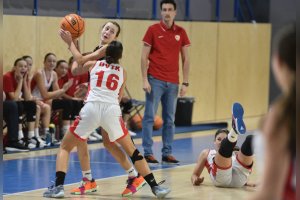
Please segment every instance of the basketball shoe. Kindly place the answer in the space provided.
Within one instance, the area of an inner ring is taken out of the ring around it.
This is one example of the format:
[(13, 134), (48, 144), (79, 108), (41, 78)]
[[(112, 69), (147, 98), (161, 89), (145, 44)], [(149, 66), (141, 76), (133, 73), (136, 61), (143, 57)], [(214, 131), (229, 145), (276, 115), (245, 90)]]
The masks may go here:
[(49, 189), (43, 193), (43, 197), (52, 198), (63, 198), (64, 196), (64, 186), (62, 185), (57, 186), (53, 185), (47, 188)]
[(159, 186), (155, 186), (151, 188), (151, 189), (153, 193), (158, 199), (162, 199), (163, 198), (172, 191), (168, 188), (164, 187), (157, 185)]
[(90, 182), (87, 178), (83, 178), (81, 182), (80, 181), (80, 186), (71, 190), (71, 194), (80, 195), (86, 194), (90, 193), (95, 192), (97, 191), (98, 187), (94, 179), (93, 178)]
[(123, 198), (124, 197), (127, 197), (132, 195), (138, 191), (140, 189), (147, 183), (141, 175), (136, 176), (138, 177), (128, 177), (127, 183), (127, 187), (125, 189), (122, 193)]
[(246, 132), (246, 127), (243, 120), (244, 110), (241, 104), (236, 102), (236, 103), (233, 104), (232, 109), (232, 127), (235, 131), (236, 133), (241, 134), (245, 134)]

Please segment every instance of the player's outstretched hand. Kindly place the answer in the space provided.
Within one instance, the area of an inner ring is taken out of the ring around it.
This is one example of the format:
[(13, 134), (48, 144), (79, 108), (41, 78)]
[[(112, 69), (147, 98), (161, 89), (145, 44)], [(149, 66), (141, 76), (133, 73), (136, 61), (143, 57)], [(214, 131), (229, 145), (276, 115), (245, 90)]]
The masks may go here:
[(194, 186), (199, 186), (202, 182), (203, 184), (204, 178), (205, 177), (199, 177), (195, 175), (192, 175), (191, 180), (191, 181)]
[(59, 32), (59, 34), (63, 41), (69, 45), (67, 46), (70, 46), (72, 42), (72, 37), (70, 32), (68, 31), (66, 31), (62, 29), (60, 29)]

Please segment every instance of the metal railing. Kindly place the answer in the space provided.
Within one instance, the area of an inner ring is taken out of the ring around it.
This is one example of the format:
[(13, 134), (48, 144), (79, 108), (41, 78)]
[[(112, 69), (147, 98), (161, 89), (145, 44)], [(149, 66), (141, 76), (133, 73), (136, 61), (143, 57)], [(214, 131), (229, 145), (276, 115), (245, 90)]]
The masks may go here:
[[(240, 22), (250, 21), (254, 23), (256, 22), (253, 12), (253, 10), (249, 1), (250, 0), (234, 0), (233, 11), (233, 21)], [(214, 21), (221, 22), (221, 9), (222, 4), (227, 3), (229, 1), (225, 1), (215, 0), (215, 19), (211, 21)], [(188, 21), (192, 20), (190, 16), (190, 11), (191, 1), (189, 0), (184, 0), (184, 20)], [(117, 18), (125, 18), (122, 15), (121, 11), (122, 1), (120, 0), (116, 0), (116, 5), (114, 17)], [(152, 4), (151, 9), (152, 9), (151, 16), (150, 18), (154, 20), (158, 18), (157, 11), (157, 3), (160, 3), (156, 0), (152, 0)], [(39, 0), (33, 0), (33, 10), (32, 14), (36, 16), (40, 15), (39, 14)], [(85, 0), (77, 0), (76, 14), (81, 15), (82, 8), (82, 4)], [(246, 19), (245, 14), (247, 14), (250, 19), (250, 20)]]

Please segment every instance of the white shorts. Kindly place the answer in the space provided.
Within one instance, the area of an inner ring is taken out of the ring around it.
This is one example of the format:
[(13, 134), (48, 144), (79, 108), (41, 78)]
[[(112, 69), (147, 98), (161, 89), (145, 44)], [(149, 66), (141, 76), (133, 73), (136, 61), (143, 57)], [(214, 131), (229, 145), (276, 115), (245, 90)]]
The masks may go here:
[(211, 167), (210, 176), (212, 181), (215, 186), (220, 187), (232, 187), (236, 188), (243, 187), (247, 182), (248, 178), (252, 171), (251, 167), (244, 166), (238, 159), (238, 157), (233, 157), (232, 161), (232, 165), (228, 168), (222, 168), (218, 166), (214, 163), (209, 167)]
[(71, 126), (69, 130), (79, 139), (86, 140), (93, 131), (97, 128), (101, 126), (108, 134), (110, 142), (113, 142), (120, 138), (125, 136), (128, 132), (123, 120), (121, 110), (119, 105), (112, 104), (100, 102), (87, 102), (81, 110), (78, 117), (76, 118), (74, 122)]

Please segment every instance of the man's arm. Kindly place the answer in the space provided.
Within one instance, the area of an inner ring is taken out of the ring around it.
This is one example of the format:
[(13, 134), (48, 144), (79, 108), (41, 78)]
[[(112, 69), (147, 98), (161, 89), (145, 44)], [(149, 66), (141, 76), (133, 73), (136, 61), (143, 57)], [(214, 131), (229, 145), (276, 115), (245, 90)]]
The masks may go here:
[[(183, 83), (189, 83), (189, 71), (190, 63), (188, 51), (188, 46), (183, 46), (181, 50), (182, 64), (183, 79)], [(182, 85), (181, 88), (180, 92), (180, 96), (184, 96), (185, 95), (187, 91), (187, 87), (189, 86), (185, 85)]]
[(141, 61), (141, 69), (142, 75), (143, 89), (144, 91), (150, 93), (151, 91), (151, 87), (148, 81), (147, 75), (148, 65), (148, 59), (151, 48), (152, 47), (144, 43), (142, 50)]

